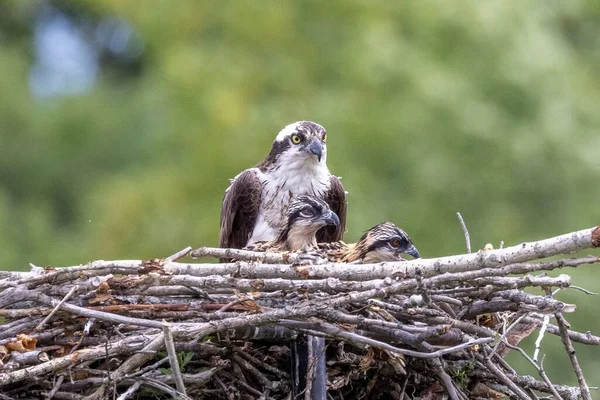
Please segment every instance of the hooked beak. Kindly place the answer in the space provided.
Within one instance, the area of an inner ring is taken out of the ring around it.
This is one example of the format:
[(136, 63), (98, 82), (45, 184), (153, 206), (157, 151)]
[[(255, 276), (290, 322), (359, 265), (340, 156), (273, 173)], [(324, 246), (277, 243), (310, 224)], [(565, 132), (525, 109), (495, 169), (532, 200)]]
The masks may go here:
[(411, 255), (411, 256), (416, 259), (421, 257), (418, 251), (415, 246), (411, 244), (410, 246), (404, 253)]
[(322, 153), (322, 145), (320, 140), (318, 139), (314, 139), (307, 149), (311, 153), (317, 156), (317, 158), (319, 162), (321, 161)]
[(321, 217), (321, 219), (325, 224), (326, 225), (331, 225), (337, 227), (340, 225), (340, 221), (337, 215), (337, 214), (332, 211), (329, 211)]

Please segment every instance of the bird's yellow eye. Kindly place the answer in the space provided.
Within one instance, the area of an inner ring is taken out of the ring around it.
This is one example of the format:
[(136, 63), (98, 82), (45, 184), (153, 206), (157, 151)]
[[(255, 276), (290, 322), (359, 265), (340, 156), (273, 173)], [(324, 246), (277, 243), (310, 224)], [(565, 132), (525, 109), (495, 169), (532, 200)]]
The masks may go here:
[(322, 141), (325, 142), (326, 142), (327, 138), (327, 136), (325, 133), (322, 138)]
[(299, 144), (301, 142), (301, 138), (297, 135), (292, 135), (291, 138), (293, 144)]
[(392, 244), (393, 247), (399, 247), (401, 243), (402, 242), (398, 239), (394, 239), (391, 244)]

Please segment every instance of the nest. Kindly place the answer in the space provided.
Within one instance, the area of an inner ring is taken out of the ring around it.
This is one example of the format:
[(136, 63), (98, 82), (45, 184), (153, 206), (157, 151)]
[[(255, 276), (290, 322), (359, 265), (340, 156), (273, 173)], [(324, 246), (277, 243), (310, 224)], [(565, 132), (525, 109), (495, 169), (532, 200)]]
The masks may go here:
[[(300, 335), (325, 336), (328, 397), (332, 399), (487, 398), (510, 397), (528, 399), (535, 393), (546, 393), (562, 399), (591, 398), (571, 342), (599, 345), (600, 337), (570, 330), (563, 314), (574, 311), (576, 306), (556, 300), (552, 288), (569, 288), (570, 276), (549, 277), (538, 272), (600, 262), (597, 256), (546, 261), (542, 258), (600, 246), (600, 228), (592, 228), (536, 242), (495, 250), (487, 248), (472, 254), (404, 262), (363, 265), (349, 264), (302, 265), (295, 254), (271, 254), (203, 248), (190, 252), (195, 257), (234, 257), (240, 261), (224, 264), (198, 264), (175, 262), (190, 253), (189, 248), (168, 258), (143, 261), (96, 261), (83, 265), (59, 268), (32, 267), (31, 272), (0, 272), (0, 399), (41, 398), (66, 399), (158, 399), (175, 397), (185, 399), (291, 399), (290, 343)], [(530, 359), (519, 346), (520, 340), (535, 333), (542, 345), (544, 335), (559, 335), (581, 385), (573, 388), (550, 381), (544, 372), (540, 347)], [(519, 376), (503, 358), (510, 351), (520, 351), (538, 371), (538, 377)], [(526, 287), (539, 294), (524, 293)]]

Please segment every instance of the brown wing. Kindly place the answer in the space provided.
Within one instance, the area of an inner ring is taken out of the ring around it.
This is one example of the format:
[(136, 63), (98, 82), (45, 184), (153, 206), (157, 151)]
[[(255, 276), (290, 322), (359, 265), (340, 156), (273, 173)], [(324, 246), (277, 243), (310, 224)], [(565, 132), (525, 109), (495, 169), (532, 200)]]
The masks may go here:
[(220, 234), (219, 247), (224, 248), (235, 248), (242, 249), (247, 243), (249, 238), (253, 231), (258, 214), (261, 197), (261, 184), (255, 170), (249, 169), (237, 176), (225, 194), (222, 205), (220, 221)]
[(324, 200), (338, 216), (340, 221), (339, 227), (329, 226), (320, 229), (317, 233), (317, 242), (333, 242), (342, 240), (345, 232), (347, 206), (346, 197), (346, 193), (340, 180), (338, 177), (332, 175), (330, 178), (330, 186), (329, 190), (325, 195)]

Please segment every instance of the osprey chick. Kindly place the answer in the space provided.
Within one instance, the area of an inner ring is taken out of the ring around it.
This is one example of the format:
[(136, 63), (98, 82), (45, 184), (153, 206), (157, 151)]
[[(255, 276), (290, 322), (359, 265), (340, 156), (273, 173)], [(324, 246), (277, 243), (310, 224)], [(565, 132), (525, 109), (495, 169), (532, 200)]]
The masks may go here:
[(383, 222), (369, 229), (360, 239), (357, 243), (348, 244), (342, 241), (330, 243), (322, 243), (318, 244), (319, 252), (325, 256), (332, 262), (352, 262), (359, 261), (363, 263), (377, 263), (387, 261), (405, 261), (400, 254), (408, 254), (415, 258), (420, 258), (419, 252), (413, 244), (409, 236), (401, 229), (391, 222)]
[(320, 230), (317, 234), (317, 241), (334, 241), (341, 240), (345, 229), (346, 209), (345, 192), (339, 178), (330, 173), (326, 164), (327, 152), (326, 140), (327, 136), (325, 129), (321, 125), (308, 121), (300, 121), (289, 125), (282, 129), (276, 137), (266, 158), (254, 167), (243, 171), (235, 177), (226, 191), (221, 209), (219, 246), (223, 248), (241, 248), (258, 241), (273, 241), (285, 227), (286, 211), (292, 197), (302, 194), (312, 195), (325, 201), (339, 218), (340, 223)]
[(286, 213), (285, 227), (279, 234), (275, 240), (269, 241), (262, 241), (256, 242), (244, 248), (246, 250), (262, 252), (301, 251), (305, 251), (314, 250), (317, 245), (316, 234), (319, 229), (325, 226), (330, 226), (337, 227), (340, 223), (338, 216), (332, 211), (327, 203), (317, 197), (309, 195), (299, 195), (292, 198)]

